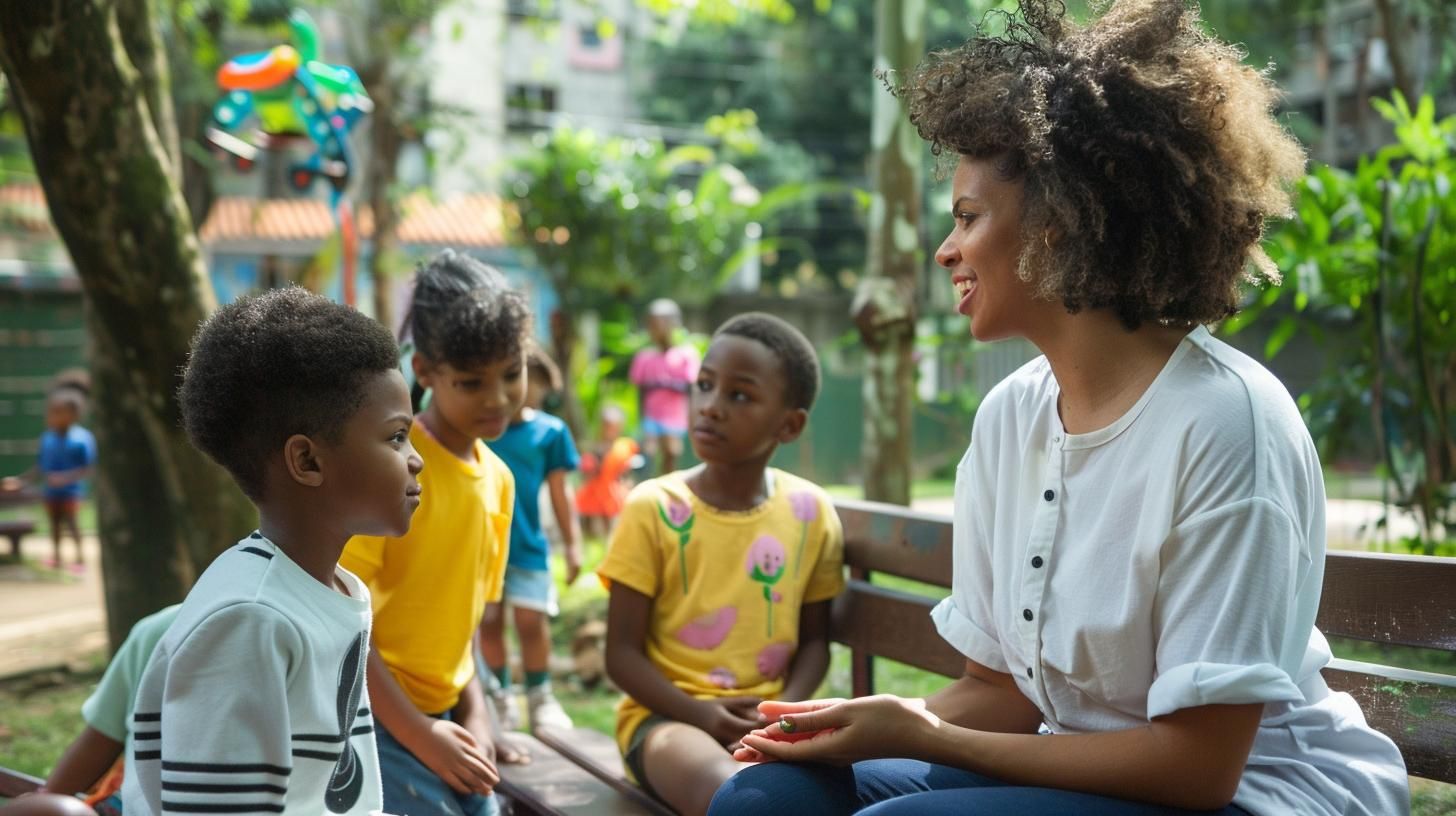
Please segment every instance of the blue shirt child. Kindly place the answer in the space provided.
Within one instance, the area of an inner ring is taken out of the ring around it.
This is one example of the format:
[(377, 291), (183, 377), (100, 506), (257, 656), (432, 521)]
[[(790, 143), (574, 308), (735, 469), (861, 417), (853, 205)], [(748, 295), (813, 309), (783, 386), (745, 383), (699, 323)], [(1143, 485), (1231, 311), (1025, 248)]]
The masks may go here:
[(541, 571), (549, 569), (549, 546), (541, 525), (539, 495), (548, 475), (557, 471), (579, 469), (579, 456), (569, 430), (561, 419), (541, 411), (528, 409), (526, 419), (510, 425), (500, 438), (488, 443), (490, 449), (506, 463), (515, 478), (516, 491), (508, 563), (512, 568)]
[[(55, 473), (75, 470), (93, 465), (96, 459), (96, 444), (92, 432), (72, 423), (63, 433), (48, 429), (41, 435), (38, 459), (38, 466), (43, 478)], [(43, 496), (48, 499), (63, 499), (80, 498), (83, 494), (83, 483), (79, 481), (57, 487), (44, 482)]]

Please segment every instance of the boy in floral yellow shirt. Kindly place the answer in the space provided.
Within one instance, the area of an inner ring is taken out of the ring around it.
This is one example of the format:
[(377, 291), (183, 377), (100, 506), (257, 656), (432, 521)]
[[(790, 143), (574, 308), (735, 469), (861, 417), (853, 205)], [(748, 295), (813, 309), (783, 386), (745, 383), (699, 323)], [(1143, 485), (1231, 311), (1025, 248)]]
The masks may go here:
[(841, 527), (825, 491), (807, 481), (766, 465), (777, 447), (801, 435), (820, 382), (813, 346), (796, 329), (774, 316), (754, 313), (730, 319), (715, 334), (692, 390), (691, 441), (702, 466), (643, 482), (630, 494), (599, 574), (610, 589), (607, 672), (628, 695), (619, 706), (616, 736), (630, 774), (648, 791), (685, 815), (704, 812), (716, 788), (742, 766), (728, 753), (747, 732), (763, 724), (756, 707), (764, 699), (802, 700), (815, 692), (828, 665), (829, 601), (843, 589)]

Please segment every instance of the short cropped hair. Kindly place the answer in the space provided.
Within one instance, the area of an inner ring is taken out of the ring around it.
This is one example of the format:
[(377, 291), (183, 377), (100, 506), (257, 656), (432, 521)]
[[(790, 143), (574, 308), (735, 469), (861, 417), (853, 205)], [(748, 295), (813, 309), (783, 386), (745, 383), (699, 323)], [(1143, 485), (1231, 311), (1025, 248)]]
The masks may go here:
[(785, 378), (784, 402), (792, 408), (810, 410), (817, 396), (820, 385), (820, 371), (816, 353), (811, 343), (798, 329), (782, 319), (768, 313), (754, 312), (735, 316), (720, 326), (713, 336), (734, 336), (754, 340), (767, 347), (780, 360)]
[(935, 152), (993, 161), (1001, 178), (1024, 180), (1020, 277), (1035, 284), (1039, 296), (1063, 303), (1068, 310), (1111, 309), (1130, 330), (1148, 321), (1177, 326), (1218, 321), (1237, 312), (1243, 280), (1279, 282), (1278, 270), (1259, 247), (1267, 220), (1291, 213), (1289, 190), (1303, 172), (1304, 150), (1272, 115), (1279, 92), (1267, 74), (1241, 64), (1241, 51), (1200, 31), (1197, 6), (1181, 0), (1117, 0), (1085, 28), (1068, 20), (1061, 0), (1022, 0), (1019, 17), (1006, 16), (1007, 31), (994, 37), (983, 29), (961, 46), (932, 54), (894, 90), (907, 104), (911, 121)]
[(226, 469), (250, 499), (263, 499), (267, 462), (291, 435), (300, 434), (330, 442), (338, 442), (345, 424), (362, 403), (370, 377), (398, 368), (398, 351), (390, 332), (382, 325), (356, 311), (296, 286), (241, 299), (218, 310), (203, 323), (194, 339), (179, 396), (184, 427), (193, 445)]

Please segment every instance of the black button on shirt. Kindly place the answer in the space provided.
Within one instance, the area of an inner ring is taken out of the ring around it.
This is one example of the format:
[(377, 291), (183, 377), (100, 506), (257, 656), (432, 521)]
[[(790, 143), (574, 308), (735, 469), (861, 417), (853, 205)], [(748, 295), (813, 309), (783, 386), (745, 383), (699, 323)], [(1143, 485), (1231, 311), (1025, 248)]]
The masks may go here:
[(1047, 489), (1043, 495), (1044, 499), (1049, 502), (1054, 500), (1055, 496), (1055, 492), (1051, 489)]

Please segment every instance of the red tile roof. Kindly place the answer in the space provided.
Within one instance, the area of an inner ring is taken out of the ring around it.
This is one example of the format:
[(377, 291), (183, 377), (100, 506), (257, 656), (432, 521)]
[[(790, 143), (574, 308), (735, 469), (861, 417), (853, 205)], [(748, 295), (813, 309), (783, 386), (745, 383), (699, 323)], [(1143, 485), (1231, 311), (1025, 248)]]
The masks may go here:
[[(330, 237), (335, 229), (327, 203), (314, 199), (259, 199), (247, 197), (221, 197), (214, 204), (199, 233), (204, 245), (216, 245), (237, 242), (318, 242)], [(497, 196), (473, 193), (440, 200), (427, 193), (414, 193), (404, 199), (400, 204), (399, 242), (406, 244), (483, 248), (503, 247), (507, 242), (503, 204)], [(30, 232), (53, 233), (43, 193), (39, 184), (0, 184), (0, 225), (11, 224)], [(373, 233), (373, 217), (367, 206), (357, 206), (360, 235), (368, 239)]]
[[(265, 200), (241, 197), (224, 197), (215, 202), (200, 232), (204, 244), (218, 244), (236, 241), (321, 241), (332, 235), (335, 229), (328, 207), (324, 202), (312, 199), (283, 199)], [(506, 238), (502, 205), (498, 197), (481, 194), (462, 195), (442, 200), (425, 193), (416, 193), (407, 197), (400, 205), (401, 219), (397, 232), (400, 243), (488, 248), (505, 246)], [(358, 223), (361, 236), (367, 238), (373, 234), (373, 217), (367, 206), (359, 206)]]
[(28, 232), (52, 234), (54, 230), (50, 222), (48, 210), (42, 188), (38, 183), (0, 185), (0, 225), (9, 225)]

